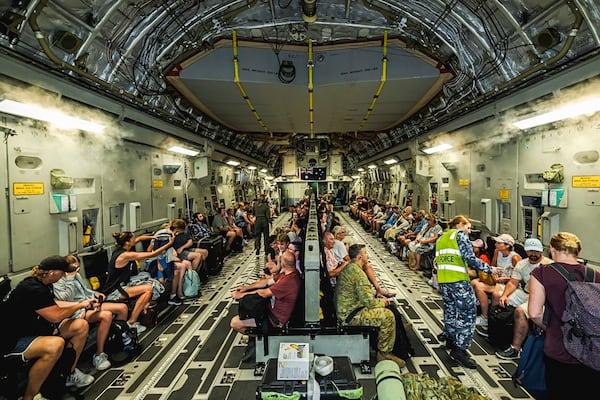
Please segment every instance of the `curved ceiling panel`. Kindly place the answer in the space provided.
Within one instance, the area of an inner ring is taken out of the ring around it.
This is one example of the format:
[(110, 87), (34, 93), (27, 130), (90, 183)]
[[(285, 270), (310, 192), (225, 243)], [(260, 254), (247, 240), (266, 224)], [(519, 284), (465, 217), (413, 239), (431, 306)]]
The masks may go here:
[(300, 148), (303, 140), (326, 139), (330, 150), (343, 154), (346, 165), (358, 164), (384, 150), (428, 131), (460, 115), (506, 95), (521, 86), (546, 77), (597, 53), (600, 47), (600, 4), (595, 0), (426, 0), (420, 1), (388, 0), (338, 1), (269, 0), (219, 1), (215, 0), (137, 1), (31, 0), (0, 6), (0, 42), (6, 54), (23, 57), (43, 67), (51, 67), (71, 78), (176, 123), (203, 138), (209, 138), (274, 166), (289, 147)]

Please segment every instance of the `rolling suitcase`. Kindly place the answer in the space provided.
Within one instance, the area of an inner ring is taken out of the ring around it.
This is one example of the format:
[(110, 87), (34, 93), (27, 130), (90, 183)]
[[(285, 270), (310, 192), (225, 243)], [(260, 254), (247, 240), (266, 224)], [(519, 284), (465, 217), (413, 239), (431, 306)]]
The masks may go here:
[[(315, 377), (319, 385), (320, 399), (325, 400), (333, 399), (337, 400), (348, 399), (358, 399), (362, 398), (363, 388), (357, 380), (349, 357), (333, 357), (333, 370), (330, 374), (323, 376), (315, 373)], [(284, 399), (307, 399), (308, 382), (301, 380), (277, 380), (277, 359), (269, 359), (265, 368), (263, 378), (256, 392), (256, 399), (260, 400), (280, 398)]]
[(208, 249), (208, 257), (206, 261), (207, 273), (210, 275), (215, 275), (219, 274), (223, 266), (224, 251), (222, 241), (222, 235), (217, 235), (215, 236), (205, 237), (197, 242), (197, 248)]

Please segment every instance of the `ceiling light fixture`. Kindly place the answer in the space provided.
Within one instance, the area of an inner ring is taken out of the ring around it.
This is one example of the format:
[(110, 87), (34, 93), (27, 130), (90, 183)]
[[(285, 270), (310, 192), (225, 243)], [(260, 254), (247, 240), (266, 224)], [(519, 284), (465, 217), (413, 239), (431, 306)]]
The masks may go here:
[(172, 146), (168, 148), (168, 150), (174, 152), (190, 156), (195, 156), (199, 154), (199, 152), (195, 150), (185, 148), (178, 146)]
[(389, 158), (391, 159), (384, 160), (384, 164), (389, 165), (390, 165), (394, 164), (398, 162), (398, 160), (394, 158)]
[(264, 168), (259, 171), (263, 173), (265, 173), (269, 171), (265, 168)]
[(106, 126), (70, 116), (59, 111), (31, 104), (27, 104), (3, 98), (0, 102), (0, 111), (5, 113), (47, 122), (56, 127), (62, 129), (75, 129), (98, 133), (102, 132)]
[(227, 163), (225, 164), (232, 166), (239, 166), (241, 162), (233, 160), (229, 160), (225, 162)]
[(360, 167), (362, 168), (358, 168), (357, 171), (360, 172), (364, 172), (365, 171), (364, 168)]
[(373, 169), (377, 168), (377, 165), (371, 164), (372, 165), (368, 165), (368, 167), (369, 169)]
[(584, 115), (590, 115), (600, 111), (600, 97), (594, 97), (583, 101), (573, 102), (567, 105), (552, 111), (518, 121), (513, 124), (520, 129), (526, 129), (570, 118), (574, 118)]
[(355, 179), (359, 179), (361, 177), (357, 175), (352, 175), (351, 178), (357, 180)]
[(247, 167), (249, 168), (247, 169), (251, 170), (255, 170), (258, 168), (255, 166), (251, 165)]
[(427, 148), (422, 149), (423, 152), (427, 154), (431, 154), (440, 152), (451, 149), (453, 146), (449, 144), (445, 143), (442, 143), (442, 144)]

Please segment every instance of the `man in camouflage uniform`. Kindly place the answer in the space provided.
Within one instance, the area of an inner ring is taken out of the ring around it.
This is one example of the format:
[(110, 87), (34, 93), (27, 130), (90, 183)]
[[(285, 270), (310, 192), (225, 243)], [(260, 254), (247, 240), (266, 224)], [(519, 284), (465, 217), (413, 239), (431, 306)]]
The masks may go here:
[(337, 316), (341, 321), (345, 321), (355, 309), (361, 308), (348, 323), (354, 325), (374, 326), (379, 328), (377, 360), (380, 361), (385, 359), (395, 361), (401, 368), (405, 366), (405, 361), (391, 353), (396, 338), (395, 317), (389, 309), (385, 308), (390, 301), (386, 298), (376, 298), (370, 282), (362, 267), (368, 262), (368, 256), (365, 246), (360, 244), (353, 244), (348, 251), (350, 261), (338, 276), (335, 294), (335, 300)]

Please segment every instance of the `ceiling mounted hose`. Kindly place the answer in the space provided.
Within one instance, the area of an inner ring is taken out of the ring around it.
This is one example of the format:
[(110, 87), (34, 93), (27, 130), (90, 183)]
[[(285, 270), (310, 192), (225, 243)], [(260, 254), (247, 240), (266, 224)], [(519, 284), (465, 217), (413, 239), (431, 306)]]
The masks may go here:
[(271, 133), (268, 128), (251, 102), (249, 97), (245, 91), (239, 77), (239, 61), (238, 56), (237, 35), (235, 29), (232, 33), (233, 62), (234, 66), (234, 81), (247, 105), (259, 124), (265, 132)]
[(374, 109), (377, 102), (385, 84), (387, 79), (387, 63), (388, 59), (387, 54), (387, 44), (388, 30), (384, 31), (383, 45), (382, 72), (380, 82), (376, 92), (366, 113), (362, 120), (360, 125), (357, 130), (358, 131), (362, 130)]

